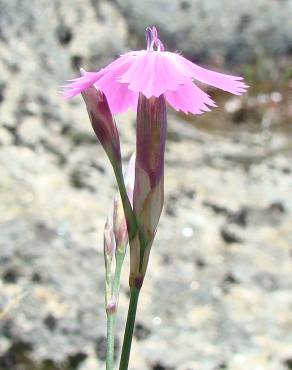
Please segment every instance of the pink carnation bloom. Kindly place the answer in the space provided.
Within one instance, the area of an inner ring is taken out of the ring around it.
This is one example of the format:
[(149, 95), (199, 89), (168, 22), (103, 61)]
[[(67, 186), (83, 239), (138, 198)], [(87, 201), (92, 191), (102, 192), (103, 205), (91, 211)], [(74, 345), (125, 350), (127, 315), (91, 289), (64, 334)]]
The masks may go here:
[(196, 65), (177, 53), (165, 51), (162, 43), (159, 39), (155, 27), (146, 28), (147, 50), (133, 51), (124, 54), (104, 68), (96, 72), (83, 72), (82, 76), (72, 80), (64, 89), (63, 94), (66, 99), (73, 97), (93, 85), (106, 95), (112, 113), (117, 113), (125, 111), (130, 107), (136, 111), (140, 91), (147, 99), (153, 96), (158, 97), (163, 94), (168, 103), (177, 111), (181, 110), (185, 113), (200, 114), (210, 110), (209, 106), (214, 108), (216, 105), (209, 95), (195, 85), (194, 80), (213, 86), (236, 95), (240, 95), (245, 92), (248, 87), (243, 81), (242, 77), (227, 75), (209, 70)]

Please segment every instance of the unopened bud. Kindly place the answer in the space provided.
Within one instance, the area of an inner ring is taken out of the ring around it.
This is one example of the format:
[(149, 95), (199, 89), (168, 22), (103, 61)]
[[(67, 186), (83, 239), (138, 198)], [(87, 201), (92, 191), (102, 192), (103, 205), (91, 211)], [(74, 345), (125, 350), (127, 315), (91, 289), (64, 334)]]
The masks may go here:
[(117, 196), (114, 201), (113, 223), (114, 229), (114, 233), (117, 249), (119, 252), (123, 252), (128, 242), (128, 236), (126, 220), (124, 215), (123, 206), (121, 201), (120, 196)]
[[(133, 253), (133, 255), (143, 260), (141, 261), (131, 261), (131, 266), (142, 265), (142, 275), (145, 273), (150, 250), (156, 231), (160, 216), (162, 211), (164, 198), (164, 157), (167, 127), (165, 99), (162, 94), (159, 98), (153, 97), (148, 99), (140, 93), (138, 106), (137, 119), (136, 163), (135, 166), (135, 182), (133, 200), (133, 209), (138, 222), (139, 234), (140, 253)], [(133, 243), (137, 249), (137, 238)]]
[(164, 179), (164, 157), (166, 137), (167, 122), (166, 117), (166, 107), (165, 100), (163, 96), (157, 98), (153, 97), (149, 99), (140, 94), (138, 107), (137, 120), (137, 138), (135, 176), (134, 199), (133, 204), (135, 213), (137, 217), (139, 226), (143, 231), (149, 242), (153, 239), (161, 213), (163, 205)]
[(104, 253), (106, 258), (111, 260), (115, 253), (116, 245), (113, 228), (113, 219), (112, 212), (111, 212), (106, 221), (104, 232)]
[(108, 156), (113, 166), (121, 165), (121, 160), (120, 143), (118, 131), (107, 101), (106, 97), (103, 93), (92, 86), (83, 91), (82, 95), (85, 102), (91, 123), (94, 131), (98, 139), (102, 145)]

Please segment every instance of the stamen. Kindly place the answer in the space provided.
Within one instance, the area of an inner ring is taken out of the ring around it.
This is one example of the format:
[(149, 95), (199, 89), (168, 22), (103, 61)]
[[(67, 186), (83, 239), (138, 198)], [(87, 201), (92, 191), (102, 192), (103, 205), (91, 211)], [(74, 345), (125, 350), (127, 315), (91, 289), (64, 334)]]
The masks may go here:
[(154, 40), (155, 44), (156, 43), (158, 38), (158, 34), (157, 30), (155, 26), (153, 26), (152, 29), (152, 33)]
[(147, 27), (145, 31), (145, 35), (147, 43), (147, 50), (150, 51), (154, 51), (154, 46), (156, 46), (156, 50), (159, 51), (164, 51), (165, 49), (163, 44), (159, 38), (158, 39), (158, 34), (157, 30), (155, 26), (151, 27)]
[(164, 51), (165, 49), (163, 44), (160, 39), (157, 38), (156, 44), (157, 46), (157, 50), (160, 51)]
[(153, 37), (153, 32), (151, 28), (149, 27), (147, 27), (145, 31), (145, 35), (147, 44), (147, 50), (149, 51), (153, 51), (153, 47), (155, 42), (155, 39)]
[(154, 46), (156, 46), (156, 50), (159, 51), (164, 51), (165, 49), (163, 44), (159, 38), (158, 39), (158, 34), (157, 30), (155, 26), (151, 27), (147, 27), (145, 31), (145, 35), (147, 43), (147, 50), (150, 51), (154, 51)]

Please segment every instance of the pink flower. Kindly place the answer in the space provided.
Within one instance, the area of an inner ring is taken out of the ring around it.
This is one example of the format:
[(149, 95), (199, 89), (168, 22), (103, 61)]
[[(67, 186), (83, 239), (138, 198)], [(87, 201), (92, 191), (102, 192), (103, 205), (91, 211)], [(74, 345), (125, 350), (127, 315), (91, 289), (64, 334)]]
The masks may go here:
[(216, 105), (210, 96), (193, 83), (193, 79), (239, 96), (246, 91), (248, 87), (243, 81), (242, 77), (227, 75), (209, 70), (196, 65), (177, 53), (165, 51), (162, 43), (159, 39), (155, 27), (146, 28), (147, 50), (131, 51), (122, 55), (116, 60), (97, 72), (84, 72), (81, 77), (71, 80), (71, 83), (64, 87), (63, 94), (65, 98), (71, 98), (93, 85), (105, 94), (112, 112), (116, 113), (125, 111), (130, 107), (136, 111), (140, 91), (146, 98), (157, 97), (163, 94), (168, 103), (176, 110), (180, 110), (186, 113), (200, 114), (210, 110), (209, 106), (214, 108)]

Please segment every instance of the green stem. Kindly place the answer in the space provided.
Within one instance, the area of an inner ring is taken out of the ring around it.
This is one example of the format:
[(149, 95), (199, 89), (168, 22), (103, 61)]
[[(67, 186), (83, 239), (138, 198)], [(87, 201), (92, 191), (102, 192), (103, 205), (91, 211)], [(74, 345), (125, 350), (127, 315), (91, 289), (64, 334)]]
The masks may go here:
[(137, 231), (137, 224), (135, 216), (129, 199), (127, 193), (123, 176), (122, 169), (121, 167), (116, 165), (113, 162), (113, 167), (120, 194), (123, 206), (125, 216), (127, 224), (129, 239), (130, 242), (135, 235)]
[(114, 347), (115, 335), (114, 337), (115, 329), (116, 313), (114, 312), (107, 312), (107, 342), (106, 363), (106, 370), (113, 370), (114, 362)]
[(113, 370), (114, 362), (114, 347), (115, 325), (118, 302), (120, 283), (120, 279), (123, 262), (125, 254), (125, 250), (124, 252), (116, 252), (116, 264), (113, 283), (112, 284), (110, 275), (108, 279), (110, 280), (108, 286), (110, 290), (110, 294), (107, 297), (109, 298), (105, 301), (108, 303), (110, 301), (114, 302), (115, 306), (111, 312), (110, 308), (107, 312), (107, 342), (106, 365), (106, 370)]
[(120, 362), (119, 370), (126, 370), (128, 369), (130, 354), (133, 335), (136, 315), (138, 301), (140, 290), (134, 287), (130, 287), (130, 299), (127, 319), (125, 331)]

